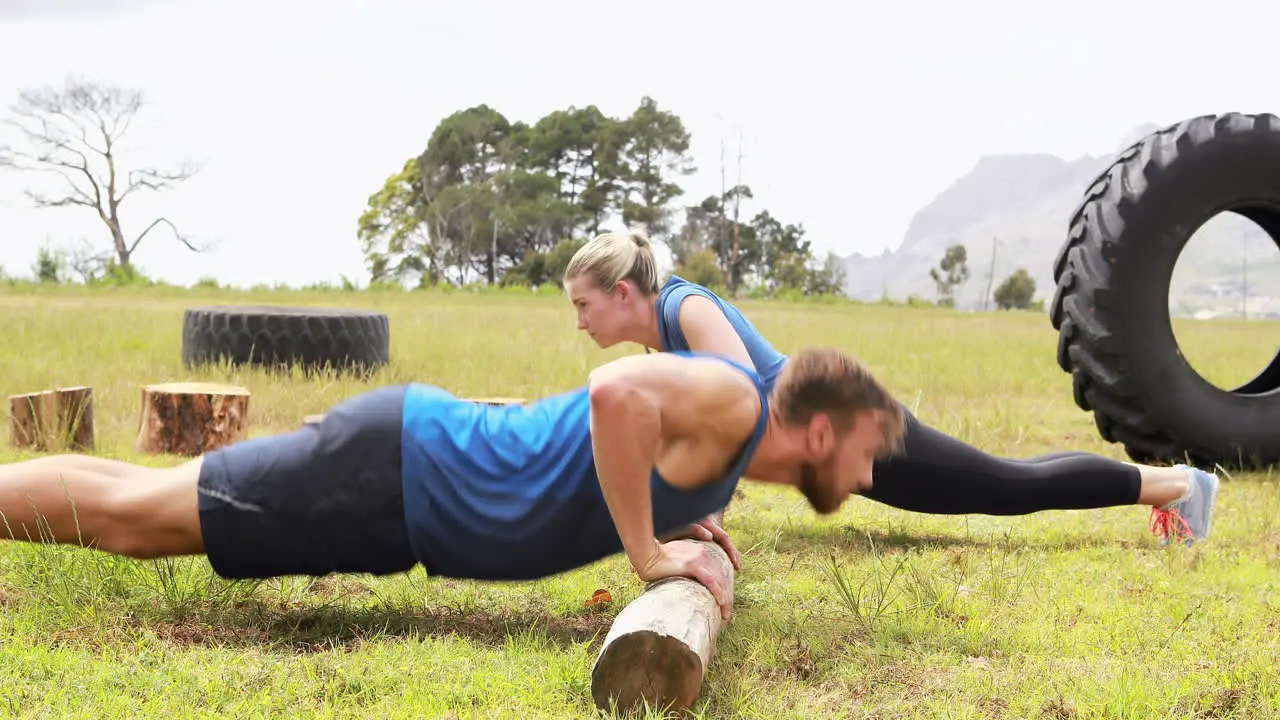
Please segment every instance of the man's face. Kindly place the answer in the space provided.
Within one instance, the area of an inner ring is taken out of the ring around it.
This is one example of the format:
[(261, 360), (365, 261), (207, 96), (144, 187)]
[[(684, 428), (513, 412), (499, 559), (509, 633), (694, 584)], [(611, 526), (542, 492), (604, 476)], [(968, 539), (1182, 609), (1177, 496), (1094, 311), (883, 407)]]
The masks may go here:
[(811, 428), (812, 443), (819, 447), (823, 446), (822, 433), (830, 433), (829, 450), (818, 459), (801, 463), (798, 469), (799, 487), (817, 513), (828, 514), (834, 512), (853, 494), (862, 494), (872, 488), (872, 468), (876, 458), (885, 445), (881, 421), (882, 411), (867, 411), (857, 413), (853, 428), (840, 435), (831, 426), (822, 423), (825, 427)]
[(565, 289), (573, 304), (577, 315), (577, 329), (587, 332), (596, 344), (601, 348), (608, 348), (622, 341), (619, 332), (623, 323), (624, 298), (629, 288), (624, 288), (621, 282), (613, 294), (602, 291), (590, 276), (583, 274), (565, 281)]

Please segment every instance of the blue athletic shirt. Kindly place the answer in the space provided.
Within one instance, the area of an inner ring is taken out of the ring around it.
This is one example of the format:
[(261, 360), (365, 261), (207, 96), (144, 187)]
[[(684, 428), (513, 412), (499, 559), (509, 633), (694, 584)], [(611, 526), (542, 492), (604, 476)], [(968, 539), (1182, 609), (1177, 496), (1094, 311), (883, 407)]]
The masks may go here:
[[(411, 383), (404, 402), (402, 440), (402, 473), (405, 515), (410, 545), (430, 575), (483, 580), (522, 580), (539, 578), (578, 568), (624, 550), (599, 484), (591, 443), (589, 394), (586, 386), (521, 405), (493, 406), (463, 400), (438, 387)], [(670, 486), (654, 467), (650, 476), (655, 536), (661, 536), (696, 521), (726, 506), (760, 441), (768, 418), (767, 391), (756, 373), (726, 358), (720, 359), (746, 372), (756, 385), (762, 409), (753, 433), (730, 472), (711, 484), (690, 491)]]
[(659, 334), (662, 345), (661, 350), (667, 352), (688, 352), (692, 350), (680, 326), (679, 313), (682, 301), (693, 294), (708, 298), (720, 308), (743, 342), (756, 370), (767, 390), (771, 390), (788, 357), (777, 351), (743, 314), (740, 310), (705, 287), (691, 282), (673, 274), (661, 289), (657, 299), (657, 317)]

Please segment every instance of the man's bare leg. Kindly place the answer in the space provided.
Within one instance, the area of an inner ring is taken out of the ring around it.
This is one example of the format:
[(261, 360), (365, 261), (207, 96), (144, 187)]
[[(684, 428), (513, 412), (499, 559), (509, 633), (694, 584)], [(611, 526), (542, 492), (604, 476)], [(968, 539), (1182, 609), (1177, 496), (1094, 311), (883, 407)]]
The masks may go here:
[(64, 454), (43, 456), (23, 462), (0, 466), (0, 478), (7, 468), (21, 466), (28, 470), (51, 468), (61, 472), (72, 470), (79, 470), (114, 477), (123, 477), (135, 474), (142, 466), (128, 462), (89, 455)]
[(203, 553), (198, 511), (197, 479), (201, 462), (199, 458), (171, 468), (154, 468), (84, 455), (58, 455), (0, 466), (0, 539), (81, 545), (135, 558), (149, 558)]

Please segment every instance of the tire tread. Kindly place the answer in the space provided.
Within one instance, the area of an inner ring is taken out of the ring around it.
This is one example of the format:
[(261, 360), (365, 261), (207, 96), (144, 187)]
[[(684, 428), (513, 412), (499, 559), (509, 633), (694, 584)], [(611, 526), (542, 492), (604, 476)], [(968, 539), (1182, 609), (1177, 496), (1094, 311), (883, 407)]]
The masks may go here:
[(1231, 135), (1253, 132), (1268, 132), (1280, 124), (1275, 116), (1230, 113), (1222, 115), (1200, 115), (1163, 128), (1125, 148), (1091, 183), (1071, 215), (1066, 239), (1054, 261), (1053, 278), (1056, 285), (1048, 314), (1053, 328), (1060, 333), (1057, 360), (1062, 370), (1071, 376), (1074, 402), (1082, 410), (1092, 412), (1100, 434), (1105, 441), (1121, 443), (1129, 456), (1139, 462), (1170, 461), (1225, 462), (1187, 440), (1171, 436), (1146, 399), (1140, 396), (1126, 369), (1130, 362), (1115, 339), (1118, 314), (1126, 310), (1114, 301), (1112, 268), (1120, 253), (1142, 252), (1140, 248), (1122, 248), (1119, 244), (1125, 227), (1150, 187), (1159, 181), (1179, 157)]

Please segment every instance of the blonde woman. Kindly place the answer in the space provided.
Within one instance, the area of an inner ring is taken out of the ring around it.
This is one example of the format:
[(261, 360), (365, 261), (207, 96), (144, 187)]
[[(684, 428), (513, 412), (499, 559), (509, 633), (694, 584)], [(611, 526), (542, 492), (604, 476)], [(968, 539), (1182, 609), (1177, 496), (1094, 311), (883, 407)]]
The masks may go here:
[[(937, 514), (1023, 515), (1045, 510), (1098, 508), (1138, 504), (1152, 506), (1150, 527), (1163, 543), (1180, 540), (1189, 543), (1209, 537), (1218, 483), (1217, 476), (1189, 466), (1160, 467), (1132, 464), (1089, 453), (1068, 452), (1023, 459), (998, 458), (926, 425), (906, 410), (906, 429), (902, 451), (874, 464), (872, 488), (862, 493), (867, 498), (909, 511)], [(577, 314), (577, 326), (604, 349), (622, 342), (637, 342), (648, 350), (715, 353), (756, 369), (766, 386), (773, 384), (789, 358), (775, 349), (738, 308), (704, 287), (674, 275), (661, 284), (650, 242), (639, 233), (604, 233), (593, 238), (577, 251), (566, 268), (563, 283)], [(723, 533), (716, 519), (693, 531), (700, 536)]]

